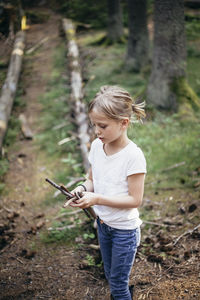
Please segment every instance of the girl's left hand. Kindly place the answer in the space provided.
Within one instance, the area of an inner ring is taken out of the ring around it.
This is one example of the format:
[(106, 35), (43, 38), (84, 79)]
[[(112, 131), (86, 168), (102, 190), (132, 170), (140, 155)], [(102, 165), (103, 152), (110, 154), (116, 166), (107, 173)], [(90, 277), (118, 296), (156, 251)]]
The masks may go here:
[(75, 207), (79, 207), (83, 209), (83, 208), (87, 208), (96, 204), (97, 204), (97, 194), (96, 194), (92, 192), (82, 192), (82, 196), (83, 195), (80, 199), (76, 200), (76, 202), (72, 202), (71, 201), (70, 206)]

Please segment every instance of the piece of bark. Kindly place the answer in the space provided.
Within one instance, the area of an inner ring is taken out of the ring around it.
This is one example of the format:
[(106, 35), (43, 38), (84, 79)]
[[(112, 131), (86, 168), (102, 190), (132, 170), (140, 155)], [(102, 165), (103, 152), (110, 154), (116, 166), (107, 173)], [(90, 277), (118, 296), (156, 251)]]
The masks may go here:
[(29, 126), (26, 116), (24, 114), (20, 114), (19, 117), (19, 119), (21, 123), (21, 129), (23, 134), (26, 139), (33, 139), (33, 134)]

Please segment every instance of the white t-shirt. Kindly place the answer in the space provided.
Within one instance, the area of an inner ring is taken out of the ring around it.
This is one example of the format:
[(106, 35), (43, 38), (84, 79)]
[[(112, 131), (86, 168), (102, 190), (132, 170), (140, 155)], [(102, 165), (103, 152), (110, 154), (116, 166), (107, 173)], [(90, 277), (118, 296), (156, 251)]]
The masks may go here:
[[(128, 195), (128, 183), (127, 178), (129, 175), (141, 173), (146, 173), (146, 161), (142, 151), (136, 144), (130, 141), (128, 145), (118, 152), (112, 155), (107, 156), (103, 148), (103, 143), (99, 139), (95, 139), (92, 143), (89, 155), (89, 159), (92, 169), (94, 192), (105, 195), (110, 196), (123, 194), (124, 195)], [(121, 209), (100, 205), (95, 205), (94, 208), (96, 214), (109, 226), (119, 229), (134, 229), (141, 225), (142, 222), (139, 217), (139, 213), (137, 208)]]

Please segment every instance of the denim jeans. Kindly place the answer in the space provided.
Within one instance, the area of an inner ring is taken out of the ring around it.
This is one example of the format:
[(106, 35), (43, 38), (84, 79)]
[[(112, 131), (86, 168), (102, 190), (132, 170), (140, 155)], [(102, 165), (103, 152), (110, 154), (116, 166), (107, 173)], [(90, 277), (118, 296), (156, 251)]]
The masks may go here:
[(131, 300), (131, 297), (128, 285), (129, 281), (129, 277), (134, 260), (140, 241), (140, 227), (133, 230), (126, 230), (116, 229), (109, 226), (101, 222), (98, 218), (97, 222), (98, 226), (98, 235), (100, 246), (104, 267), (105, 275), (110, 287), (111, 293), (114, 299), (115, 300)]

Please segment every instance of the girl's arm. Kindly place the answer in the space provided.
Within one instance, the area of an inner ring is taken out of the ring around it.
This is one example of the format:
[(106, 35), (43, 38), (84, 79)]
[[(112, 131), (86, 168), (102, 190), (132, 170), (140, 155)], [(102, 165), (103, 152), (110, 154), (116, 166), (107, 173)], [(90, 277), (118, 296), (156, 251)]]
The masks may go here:
[[(92, 173), (92, 169), (90, 168), (87, 174), (87, 178), (85, 182), (83, 184), (86, 188), (87, 192), (92, 192), (94, 191), (93, 184)], [(76, 189), (79, 188), (81, 188), (81, 190), (79, 190), (79, 192), (81, 192), (85, 191), (83, 187), (81, 186), (77, 186), (77, 188), (73, 190), (72, 193), (75, 191), (76, 193), (77, 191)]]
[(70, 205), (74, 207), (86, 208), (91, 206), (94, 205), (103, 205), (116, 208), (135, 208), (140, 206), (142, 202), (143, 197), (144, 187), (145, 174), (141, 173), (142, 174), (135, 174), (128, 176), (128, 188), (129, 194), (127, 195), (123, 195), (105, 196), (101, 194), (99, 194), (88, 192), (83, 192), (83, 197), (80, 199), (75, 202), (77, 203), (71, 203)]

